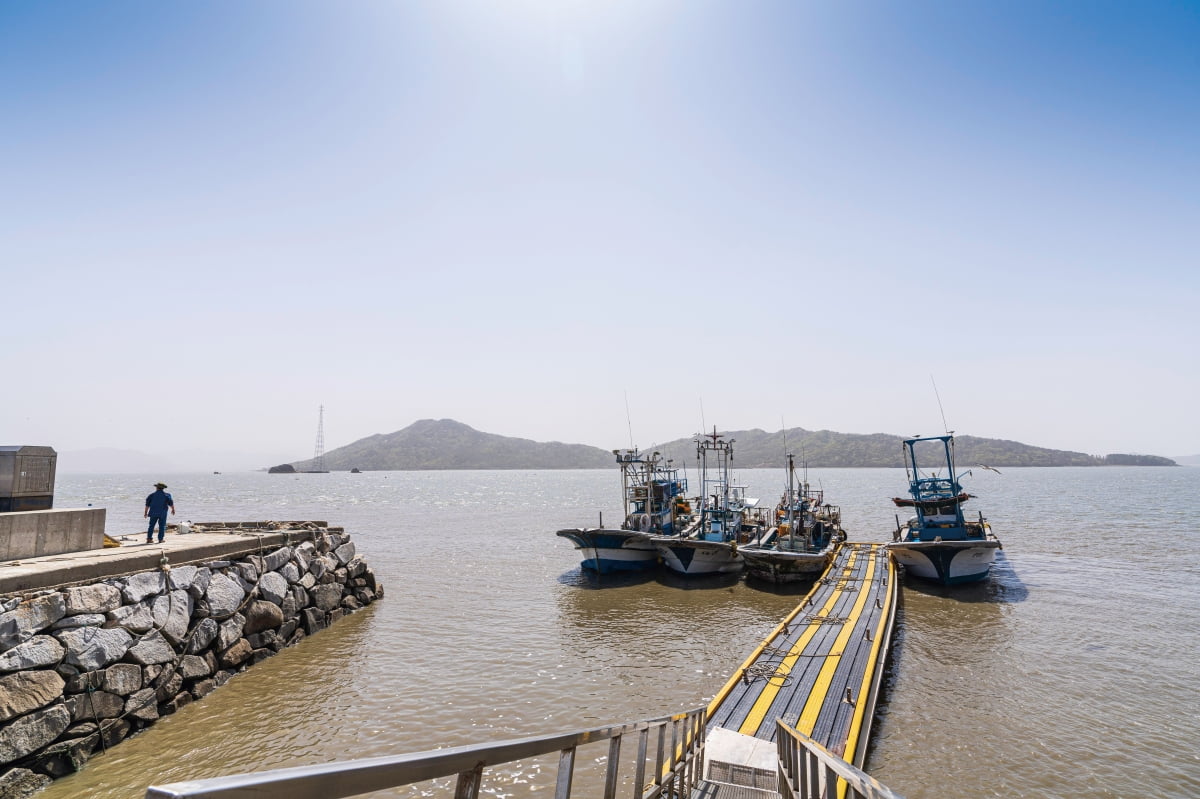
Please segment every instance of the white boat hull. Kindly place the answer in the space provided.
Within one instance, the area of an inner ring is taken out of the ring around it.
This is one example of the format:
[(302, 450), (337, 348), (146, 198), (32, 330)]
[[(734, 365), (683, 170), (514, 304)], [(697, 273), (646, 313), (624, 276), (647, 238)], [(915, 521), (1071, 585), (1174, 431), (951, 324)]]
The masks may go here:
[(909, 575), (938, 582), (946, 586), (977, 581), (987, 578), (1000, 545), (996, 539), (990, 538), (985, 540), (893, 542), (885, 545)]
[(658, 551), (667, 567), (680, 574), (688, 576), (711, 574), (733, 573), (741, 571), (744, 566), (744, 561), (740, 553), (732, 543), (670, 538), (666, 540), (660, 539), (655, 540)]
[(657, 565), (659, 553), (646, 534), (630, 531), (593, 528), (589, 529), (567, 529), (558, 531), (557, 535), (571, 540), (582, 556), (581, 567), (602, 574), (623, 571), (638, 571), (652, 568)]

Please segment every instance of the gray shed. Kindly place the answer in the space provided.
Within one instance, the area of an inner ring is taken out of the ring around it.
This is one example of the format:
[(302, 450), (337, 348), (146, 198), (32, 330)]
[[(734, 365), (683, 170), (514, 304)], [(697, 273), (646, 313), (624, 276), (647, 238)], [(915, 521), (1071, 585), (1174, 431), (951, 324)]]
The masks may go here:
[(57, 455), (51, 446), (0, 446), (0, 512), (43, 510), (52, 509)]

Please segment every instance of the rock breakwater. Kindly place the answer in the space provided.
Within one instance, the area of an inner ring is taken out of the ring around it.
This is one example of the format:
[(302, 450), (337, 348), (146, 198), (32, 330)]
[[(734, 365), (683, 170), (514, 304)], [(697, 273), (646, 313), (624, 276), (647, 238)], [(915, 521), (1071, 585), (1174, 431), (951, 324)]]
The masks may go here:
[(0, 799), (29, 796), (56, 778), (77, 770), (91, 757), (218, 688), (236, 674), (384, 596), (382, 587), (343, 529), (307, 526), (288, 544), (235, 558), (171, 566), (164, 556), (159, 568), (87, 584), (5, 598), (0, 605)]

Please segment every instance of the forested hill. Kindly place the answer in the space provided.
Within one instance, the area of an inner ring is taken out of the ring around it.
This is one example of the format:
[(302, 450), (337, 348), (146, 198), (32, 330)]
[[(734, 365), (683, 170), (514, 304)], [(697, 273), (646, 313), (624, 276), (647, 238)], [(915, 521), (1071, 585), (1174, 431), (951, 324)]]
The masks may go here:
[[(332, 471), (351, 470), (540, 469), (578, 469), (616, 467), (611, 451), (581, 444), (547, 443), (481, 432), (457, 421), (445, 420), (422, 420), (392, 434), (370, 436), (325, 454), (325, 468)], [(782, 467), (787, 451), (812, 467), (902, 467), (901, 436), (886, 434), (848, 434), (795, 428), (771, 433), (762, 430), (720, 431), (725, 437), (734, 439), (735, 466), (739, 468)], [(965, 469), (981, 463), (992, 467), (1040, 466), (1175, 465), (1173, 460), (1152, 456), (1114, 454), (1099, 458), (1083, 453), (1042, 448), (1006, 440), (961, 436), (955, 438), (956, 462)], [(695, 462), (695, 444), (691, 437), (644, 448), (659, 450), (679, 464)], [(312, 460), (292, 463), (300, 472), (314, 468)]]
[[(783, 465), (787, 451), (794, 454), (797, 461), (816, 467), (902, 467), (903, 463), (901, 443), (904, 437), (888, 434), (851, 434), (793, 428), (785, 431), (767, 432), (760, 429), (722, 432), (726, 439), (734, 439), (734, 462), (740, 468), (774, 467)], [(955, 462), (966, 468), (979, 464), (998, 467), (1042, 466), (1165, 465), (1177, 465), (1172, 460), (1155, 456), (1116, 454), (1098, 457), (1078, 452), (1049, 449), (1007, 440), (955, 435)], [(679, 463), (695, 461), (695, 439), (686, 437), (653, 447)]]
[[(379, 434), (364, 438), (325, 454), (325, 468), (334, 471), (356, 468), (364, 470), (525, 469), (573, 469), (615, 466), (615, 460), (610, 451), (582, 444), (546, 443), (485, 433), (453, 420), (420, 420), (401, 430), (387, 435)], [(300, 471), (311, 469), (313, 462), (309, 460), (292, 464)]]

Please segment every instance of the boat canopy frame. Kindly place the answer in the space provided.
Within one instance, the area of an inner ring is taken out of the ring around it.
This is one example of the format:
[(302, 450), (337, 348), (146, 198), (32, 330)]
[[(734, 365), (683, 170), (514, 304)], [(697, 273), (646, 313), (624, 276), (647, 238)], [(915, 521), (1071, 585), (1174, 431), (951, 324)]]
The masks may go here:
[[(961, 504), (971, 497), (962, 489), (955, 466), (953, 449), (954, 443), (953, 435), (948, 434), (943, 436), (915, 437), (903, 440), (902, 446), (911, 499), (905, 500), (898, 498), (893, 501), (899, 506), (912, 506), (916, 512), (920, 539), (931, 540), (937, 536), (945, 540), (956, 540), (970, 537)], [(941, 442), (942, 462), (925, 477), (921, 477), (921, 467), (918, 462), (917, 445), (924, 442)], [(938, 475), (944, 466), (946, 474)]]

